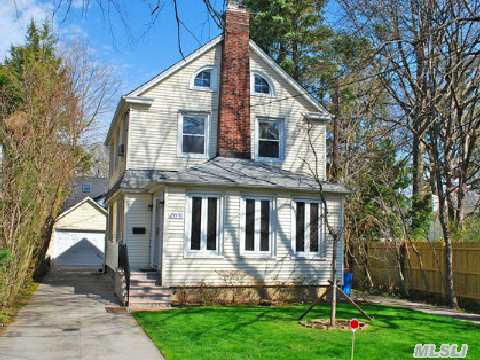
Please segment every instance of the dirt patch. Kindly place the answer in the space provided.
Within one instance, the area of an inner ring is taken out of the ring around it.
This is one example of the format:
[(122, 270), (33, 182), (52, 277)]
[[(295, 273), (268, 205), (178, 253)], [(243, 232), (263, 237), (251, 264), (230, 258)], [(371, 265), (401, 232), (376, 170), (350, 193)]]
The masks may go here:
[(120, 306), (105, 306), (105, 309), (107, 313), (111, 313), (115, 314), (120, 313), (126, 313), (128, 312), (126, 307)]
[[(336, 320), (336, 328), (331, 327), (329, 319), (314, 319), (307, 321), (300, 321), (301, 325), (308, 328), (314, 328), (326, 330), (350, 330), (350, 320)], [(368, 326), (368, 324), (364, 322), (360, 322), (360, 326), (359, 330), (366, 329)]]

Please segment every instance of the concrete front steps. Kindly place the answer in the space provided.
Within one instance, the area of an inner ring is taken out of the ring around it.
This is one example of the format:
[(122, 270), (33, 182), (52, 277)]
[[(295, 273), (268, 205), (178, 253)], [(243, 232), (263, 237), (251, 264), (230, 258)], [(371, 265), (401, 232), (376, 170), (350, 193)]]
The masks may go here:
[(160, 281), (160, 274), (155, 272), (132, 272), (130, 275), (129, 308), (133, 310), (156, 310), (167, 309), (171, 307), (172, 290), (163, 288), (159, 285)]

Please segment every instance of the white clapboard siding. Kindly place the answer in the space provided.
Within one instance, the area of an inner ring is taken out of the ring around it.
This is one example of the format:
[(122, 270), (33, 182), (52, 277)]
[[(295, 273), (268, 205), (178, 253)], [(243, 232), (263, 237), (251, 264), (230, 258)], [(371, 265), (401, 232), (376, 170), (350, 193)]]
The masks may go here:
[[(286, 129), (286, 149), (285, 158), (281, 166), (285, 170), (296, 172), (310, 173), (307, 163), (311, 165), (315, 163), (315, 158), (311, 150), (308, 138), (307, 127), (303, 114), (310, 111), (317, 111), (298, 92), (282, 78), (259, 56), (255, 53), (251, 51), (251, 58), (250, 65), (251, 71), (255, 71), (265, 75), (271, 80), (274, 90), (274, 96), (256, 95), (251, 95), (251, 104), (252, 108), (251, 117), (251, 130), (252, 144), (255, 144), (255, 127), (256, 117), (271, 117), (285, 119)], [(324, 122), (313, 121), (310, 136), (313, 144), (318, 155), (318, 174), (323, 180), (325, 177), (325, 166), (326, 140), (325, 136), (326, 128)], [(252, 145), (252, 157), (256, 156)]]
[(199, 159), (189, 159), (177, 156), (177, 141), (178, 119), (180, 111), (201, 111), (210, 113), (209, 140), (209, 157), (215, 156), (216, 150), (217, 117), (218, 99), (218, 90), (210, 91), (191, 89), (191, 83), (193, 75), (204, 66), (216, 65), (218, 70), (221, 54), (221, 48), (215, 47), (202, 56), (187, 65), (147, 91), (144, 95), (155, 100), (149, 109), (139, 106), (133, 106), (130, 114), (128, 164), (129, 168), (138, 169), (149, 169), (176, 170), (206, 161)]
[[(115, 129), (113, 129), (112, 135), (109, 143), (107, 147), (107, 150), (109, 158), (109, 172), (108, 187), (111, 189), (120, 178), (123, 174), (126, 168), (126, 157), (129, 155), (121, 156), (117, 156), (116, 151), (121, 141), (119, 141), (123, 135), (125, 130), (125, 126), (124, 121), (117, 121)], [(113, 146), (114, 151), (113, 158), (109, 157), (112, 155), (110, 153)], [(127, 144), (124, 144), (126, 151), (128, 148), (128, 141)], [(115, 161), (116, 163), (112, 162)]]
[[(152, 213), (149, 206), (152, 204), (152, 199), (151, 195), (139, 195), (129, 194), (125, 196), (125, 238), (128, 249), (129, 262), (130, 266), (133, 270), (150, 266), (150, 240)], [(139, 235), (133, 234), (133, 228), (135, 227), (145, 228), (145, 234)]]
[[(291, 256), (291, 200), (295, 194), (280, 193), (275, 195), (270, 192), (262, 193), (266, 195), (274, 195), (277, 201), (278, 215), (278, 225), (276, 229), (276, 257), (269, 259), (257, 259), (240, 256), (240, 197), (243, 192), (239, 190), (224, 190), (224, 231), (223, 256), (212, 258), (187, 258), (184, 253), (185, 230), (184, 219), (168, 219), (165, 227), (164, 240), (164, 253), (162, 275), (163, 285), (172, 287), (204, 284), (217, 285), (224, 285), (228, 283), (229, 276), (235, 273), (237, 277), (236, 284), (255, 284), (260, 282), (271, 285), (291, 284), (300, 282), (308, 284), (326, 285), (330, 275), (332, 250), (331, 241), (328, 247), (327, 257), (323, 259), (301, 259)], [(186, 188), (168, 188), (166, 192), (165, 203), (167, 214), (173, 212), (184, 212)], [(330, 222), (337, 227), (342, 227), (343, 207), (341, 198), (332, 197), (327, 200), (330, 213)], [(343, 243), (338, 248), (338, 275), (341, 279), (343, 272)]]
[[(128, 133), (127, 168), (136, 169), (180, 170), (188, 166), (206, 161), (206, 159), (189, 159), (179, 156), (177, 148), (178, 136), (178, 119), (179, 111), (206, 111), (211, 113), (209, 132), (209, 157), (214, 157), (216, 153), (218, 100), (218, 88), (213, 91), (196, 90), (191, 88), (192, 77), (201, 68), (208, 65), (215, 65), (217, 78), (220, 70), (222, 47), (221, 43), (190, 63), (149, 89), (140, 95), (155, 99), (150, 107), (139, 105), (131, 105), (129, 129)], [(270, 66), (251, 50), (251, 71), (259, 71), (268, 76), (274, 86), (275, 96), (265, 96), (251, 95), (251, 117), (252, 159), (255, 151), (255, 124), (257, 115), (285, 119), (286, 129), (286, 141), (285, 158), (280, 165), (284, 170), (309, 173), (306, 163), (315, 164), (313, 153), (310, 149), (303, 113), (317, 110), (309, 103), (295, 89), (278, 75)], [(318, 172), (321, 178), (325, 178), (325, 122), (312, 121), (311, 138), (318, 155)], [(117, 169), (110, 182), (110, 187), (118, 177)]]

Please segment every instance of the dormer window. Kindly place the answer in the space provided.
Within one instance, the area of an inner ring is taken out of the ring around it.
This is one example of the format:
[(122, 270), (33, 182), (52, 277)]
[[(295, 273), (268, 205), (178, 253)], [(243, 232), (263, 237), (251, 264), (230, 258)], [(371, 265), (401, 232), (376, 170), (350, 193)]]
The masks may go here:
[(257, 73), (253, 73), (253, 83), (252, 85), (253, 89), (252, 89), (254, 94), (267, 95), (273, 95), (273, 91), (271, 83), (263, 76)]
[(214, 68), (212, 67), (205, 67), (196, 72), (193, 78), (192, 84), (192, 88), (196, 89), (205, 90), (213, 90), (215, 86), (215, 75)]

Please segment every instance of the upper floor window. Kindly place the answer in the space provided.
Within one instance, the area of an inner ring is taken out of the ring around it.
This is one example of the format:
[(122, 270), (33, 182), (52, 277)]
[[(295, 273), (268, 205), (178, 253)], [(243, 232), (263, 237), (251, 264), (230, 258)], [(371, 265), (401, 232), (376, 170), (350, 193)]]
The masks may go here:
[(324, 256), (325, 252), (326, 227), (323, 206), (321, 202), (317, 200), (299, 199), (293, 202), (292, 224), (294, 224), (293, 233), (295, 235), (292, 242), (292, 249), (297, 256), (306, 257), (315, 257)]
[(246, 255), (268, 257), (272, 256), (273, 250), (273, 203), (272, 199), (268, 197), (247, 196), (242, 198), (241, 207), (241, 254)]
[(201, 255), (220, 255), (222, 232), (222, 199), (219, 195), (205, 194), (192, 194), (187, 196), (185, 230), (186, 240), (185, 249), (187, 254), (192, 256)]
[(253, 89), (252, 89), (254, 94), (271, 95), (273, 95), (273, 91), (272, 86), (268, 80), (263, 76), (257, 73), (254, 73), (253, 76)]
[(215, 70), (215, 66), (208, 66), (203, 68), (202, 68), (194, 74), (191, 86), (196, 89), (209, 89), (214, 90), (216, 81)]
[(180, 154), (191, 156), (206, 156), (207, 152), (208, 134), (208, 126), (209, 118), (208, 114), (190, 113), (180, 113), (179, 130), (179, 146)]
[(197, 87), (210, 88), (211, 84), (211, 70), (204, 70), (197, 74), (194, 80), (194, 86)]
[(283, 153), (284, 143), (284, 131), (283, 120), (279, 119), (263, 118), (258, 118), (257, 121), (257, 147), (256, 145), (257, 158), (270, 159), (270, 160), (281, 159)]
[(82, 186), (82, 193), (86, 194), (91, 193), (91, 184), (89, 183), (83, 183)]

